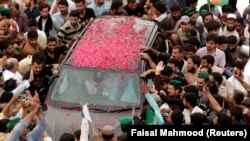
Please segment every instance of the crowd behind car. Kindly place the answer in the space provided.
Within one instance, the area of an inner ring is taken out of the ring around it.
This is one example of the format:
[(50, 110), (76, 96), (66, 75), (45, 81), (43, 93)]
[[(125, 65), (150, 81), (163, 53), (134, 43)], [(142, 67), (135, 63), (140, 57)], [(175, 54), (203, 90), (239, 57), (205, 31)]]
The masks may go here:
[[(222, 6), (222, 12), (218, 11), (218, 6), (205, 4), (200, 9), (196, 9), (198, 0), (144, 0), (127, 0), (127, 5), (123, 5), (123, 0), (96, 0), (92, 1), (80, 0), (54, 0), (51, 6), (43, 0), (2, 0), (0, 6), (0, 61), (1, 77), (0, 84), (1, 88), (0, 97), (0, 141), (25, 141), (38, 140), (42, 137), (44, 141), (52, 140), (46, 130), (47, 123), (46, 116), (46, 96), (53, 79), (59, 75), (59, 66), (68, 50), (80, 35), (86, 25), (94, 19), (101, 16), (135, 16), (154, 21), (159, 25), (159, 35), (152, 47), (142, 46), (140, 56), (147, 64), (147, 70), (141, 74), (141, 77), (153, 80), (153, 86), (146, 83), (141, 83), (141, 94), (145, 96), (146, 101), (143, 105), (140, 113), (136, 113), (134, 108), (130, 118), (120, 118), (123, 135), (115, 135), (113, 126), (105, 125), (100, 131), (93, 131), (93, 136), (88, 137), (92, 125), (86, 104), (82, 104), (84, 117), (78, 131), (71, 133), (65, 133), (61, 136), (60, 141), (114, 140), (126, 141), (127, 125), (150, 125), (154, 124), (161, 125), (165, 124), (170, 125), (239, 125), (250, 124), (250, 75), (249, 71), (250, 65), (249, 57), (238, 52), (243, 45), (249, 48), (250, 32), (250, 6), (245, 7), (244, 13), (241, 15), (236, 8), (237, 0), (229, 0), (229, 4)], [(148, 111), (156, 120), (147, 120)]]

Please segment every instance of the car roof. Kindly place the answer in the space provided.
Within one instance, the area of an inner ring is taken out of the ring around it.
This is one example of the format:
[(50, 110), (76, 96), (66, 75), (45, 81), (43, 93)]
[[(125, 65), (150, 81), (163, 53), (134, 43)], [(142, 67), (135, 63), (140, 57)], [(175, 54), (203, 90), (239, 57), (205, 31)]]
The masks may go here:
[(147, 20), (140, 18), (135, 17), (115, 16), (106, 16), (95, 19), (85, 28), (81, 38), (70, 51), (70, 54), (65, 63), (69, 65), (73, 65), (75, 67), (90, 67), (108, 69), (131, 70), (139, 68), (139, 55), (140, 49), (138, 48), (142, 45), (150, 45), (154, 37), (152, 37), (157, 31), (158, 27), (156, 22)]

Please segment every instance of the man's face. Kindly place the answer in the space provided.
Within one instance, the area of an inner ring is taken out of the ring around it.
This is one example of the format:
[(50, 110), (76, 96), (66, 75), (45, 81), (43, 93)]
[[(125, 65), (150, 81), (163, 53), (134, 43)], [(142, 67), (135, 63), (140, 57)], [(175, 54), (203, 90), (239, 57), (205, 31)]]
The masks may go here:
[(174, 64), (172, 63), (167, 63), (167, 66), (171, 68), (175, 73), (176, 69), (176, 68)]
[(188, 23), (182, 22), (181, 25), (182, 32), (186, 32), (190, 27), (190, 23)]
[(79, 22), (79, 18), (77, 17), (75, 17), (71, 16), (70, 18), (70, 22), (73, 27), (77, 26), (78, 22)]
[(238, 69), (240, 68), (234, 67), (233, 70), (233, 74), (237, 76), (241, 76), (243, 72), (243, 70)]
[(227, 44), (226, 43), (224, 44), (219, 45), (219, 49), (223, 51), (225, 51), (227, 48)]
[(231, 50), (235, 49), (236, 47), (236, 45), (234, 44), (228, 44), (228, 48)]
[(61, 14), (63, 15), (67, 14), (68, 10), (68, 6), (64, 5), (59, 5), (58, 7)]
[(208, 66), (207, 60), (206, 59), (202, 59), (201, 61), (201, 65), (204, 66)]
[(57, 42), (55, 41), (51, 41), (47, 44), (47, 48), (46, 48), (48, 52), (53, 53), (57, 46)]
[(215, 29), (211, 31), (210, 30), (209, 34), (217, 36), (219, 36), (219, 29)]
[(240, 32), (243, 26), (241, 23), (237, 22), (236, 21), (235, 28), (238, 32)]
[(104, 4), (104, 0), (95, 0), (98, 5), (103, 5)]
[(175, 58), (175, 59), (180, 61), (182, 58), (182, 56), (183, 54), (179, 52), (179, 49), (173, 49), (172, 53), (172, 57)]
[(20, 136), (20, 140), (24, 141), (28, 141), (27, 140), (28, 133), (31, 131), (27, 128), (25, 128)]
[(33, 63), (31, 67), (32, 71), (33, 69), (34, 74), (39, 74), (41, 72), (43, 65), (44, 64), (41, 64)]
[(75, 3), (76, 7), (76, 8), (80, 14), (81, 13), (85, 10), (86, 7), (84, 3), (82, 2), (77, 2), (79, 3)]
[(172, 18), (176, 21), (178, 21), (181, 17), (181, 12), (179, 11), (173, 11), (171, 12)]
[(168, 87), (167, 91), (169, 96), (172, 97), (176, 96), (178, 93), (176, 93), (176, 91), (173, 85), (168, 85)]
[(234, 31), (235, 30), (236, 22), (235, 20), (228, 19), (227, 22), (227, 30), (230, 31)]
[(214, 41), (207, 41), (206, 43), (207, 51), (213, 51), (216, 47), (216, 45)]
[(122, 13), (123, 8), (122, 7), (118, 7), (120, 8), (116, 9), (114, 13), (116, 14), (114, 15), (121, 15)]
[(14, 5), (12, 3), (10, 6), (11, 14), (13, 15), (17, 15), (18, 11)]
[(33, 27), (28, 27), (29, 31), (37, 31), (38, 27), (36, 26), (31, 26)]
[(132, 3), (130, 3), (132, 2), (128, 3), (129, 10), (130, 9), (134, 11), (136, 10), (137, 4), (136, 2)]
[(188, 58), (187, 63), (187, 71), (191, 73), (194, 73), (196, 70), (194, 66), (193, 62), (191, 58)]
[(47, 8), (42, 8), (44, 9), (40, 10), (40, 14), (42, 18), (46, 19), (48, 17), (49, 13), (49, 9)]
[(197, 86), (200, 91), (202, 91), (205, 85), (205, 81), (204, 78), (198, 78), (197, 81)]
[(32, 39), (28, 39), (29, 44), (34, 47), (36, 47), (37, 43), (37, 38), (30, 38)]
[(1, 42), (4, 38), (4, 30), (0, 29), (0, 40)]
[(190, 22), (193, 24), (196, 24), (198, 17), (199, 16), (198, 13), (193, 14), (190, 18)]
[(191, 51), (185, 51), (184, 53), (184, 57), (187, 58), (191, 57), (191, 56), (195, 54)]
[(205, 16), (203, 21), (205, 26), (207, 26), (209, 22), (213, 20), (213, 19), (212, 15), (208, 15), (206, 16)]

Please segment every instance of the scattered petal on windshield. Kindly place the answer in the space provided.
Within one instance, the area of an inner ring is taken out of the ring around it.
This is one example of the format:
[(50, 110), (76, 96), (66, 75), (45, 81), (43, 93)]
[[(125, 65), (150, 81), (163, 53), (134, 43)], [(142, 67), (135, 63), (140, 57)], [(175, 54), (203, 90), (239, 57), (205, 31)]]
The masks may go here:
[(72, 56), (74, 66), (79, 67), (91, 67), (107, 69), (115, 69), (128, 70), (133, 72), (135, 68), (138, 68), (139, 57), (140, 47), (145, 39), (145, 35), (147, 28), (145, 27), (137, 28), (138, 32), (134, 28), (136, 24), (135, 18), (131, 17), (124, 17), (122, 24), (120, 19), (112, 18), (108, 19), (99, 19), (95, 20), (87, 30), (85, 34), (89, 36), (83, 36), (74, 50)]

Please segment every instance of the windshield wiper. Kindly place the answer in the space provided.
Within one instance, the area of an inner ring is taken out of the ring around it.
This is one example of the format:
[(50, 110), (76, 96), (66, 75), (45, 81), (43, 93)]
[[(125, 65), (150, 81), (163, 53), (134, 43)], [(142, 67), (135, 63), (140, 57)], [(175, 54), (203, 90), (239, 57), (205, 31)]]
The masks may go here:
[(73, 110), (81, 111), (82, 109), (82, 108), (78, 106), (72, 107), (63, 106), (59, 107), (62, 109)]

